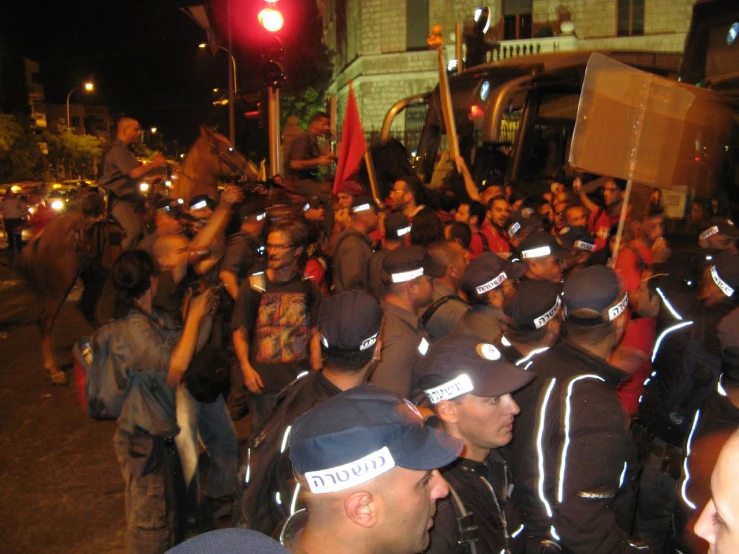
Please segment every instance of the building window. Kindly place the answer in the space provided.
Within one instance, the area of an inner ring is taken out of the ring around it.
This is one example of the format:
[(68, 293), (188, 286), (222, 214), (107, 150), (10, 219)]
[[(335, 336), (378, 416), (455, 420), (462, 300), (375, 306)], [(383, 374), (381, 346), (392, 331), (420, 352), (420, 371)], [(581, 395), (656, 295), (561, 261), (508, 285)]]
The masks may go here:
[(532, 38), (532, 0), (504, 0), (503, 4), (504, 26), (504, 40), (511, 40)]
[(407, 11), (406, 16), (407, 42), (407, 50), (424, 50), (428, 49), (427, 39), (429, 35), (430, 28), (429, 21), (429, 0), (406, 0)]
[(618, 0), (617, 25), (617, 32), (618, 36), (636, 36), (644, 34), (644, 8), (645, 0)]

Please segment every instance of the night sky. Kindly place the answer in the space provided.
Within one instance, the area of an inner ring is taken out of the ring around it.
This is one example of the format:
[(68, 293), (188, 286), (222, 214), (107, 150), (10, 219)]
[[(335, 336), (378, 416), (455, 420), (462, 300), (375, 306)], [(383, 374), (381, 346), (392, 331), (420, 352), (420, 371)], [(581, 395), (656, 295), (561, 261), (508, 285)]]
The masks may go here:
[[(88, 102), (108, 105), (115, 119), (122, 113), (140, 120), (144, 128), (155, 126), (170, 140), (175, 139), (186, 145), (194, 139), (201, 123), (213, 123), (225, 108), (212, 107), (213, 88), (227, 88), (227, 54), (220, 50), (214, 57), (208, 49), (199, 49), (198, 44), (206, 41), (206, 33), (181, 11), (181, 7), (199, 3), (185, 0), (7, 0), (0, 10), (0, 32), (26, 56), (41, 63), (41, 75), (47, 103), (64, 103), (68, 92), (84, 80), (93, 79), (97, 93), (89, 96), (77, 91), (72, 102)], [(257, 63), (260, 31), (255, 15), (264, 5), (263, 0), (232, 0), (234, 28), (234, 49), (241, 88), (258, 89), (258, 82), (250, 69)], [(225, 22), (225, 0), (217, 0), (214, 7), (219, 26)], [(280, 5), (288, 21), (291, 4), (308, 0), (281, 0)], [(286, 22), (285, 34), (291, 32), (290, 22)]]

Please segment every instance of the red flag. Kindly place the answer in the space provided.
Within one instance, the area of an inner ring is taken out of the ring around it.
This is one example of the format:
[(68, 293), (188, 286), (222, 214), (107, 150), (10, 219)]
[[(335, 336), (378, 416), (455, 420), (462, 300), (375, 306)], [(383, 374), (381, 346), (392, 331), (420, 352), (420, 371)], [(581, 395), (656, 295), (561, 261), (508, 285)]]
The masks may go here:
[(367, 150), (367, 146), (362, 128), (356, 99), (350, 81), (350, 88), (343, 123), (342, 133), (333, 190), (335, 194), (342, 183), (356, 176), (359, 171), (363, 156)]

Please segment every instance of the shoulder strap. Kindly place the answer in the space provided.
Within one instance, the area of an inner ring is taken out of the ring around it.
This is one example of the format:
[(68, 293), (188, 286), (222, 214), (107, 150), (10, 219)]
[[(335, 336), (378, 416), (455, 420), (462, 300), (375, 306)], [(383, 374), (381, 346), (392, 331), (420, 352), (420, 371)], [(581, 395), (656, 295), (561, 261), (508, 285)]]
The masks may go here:
[(436, 301), (431, 304), (424, 312), (420, 318), (421, 326), (425, 328), (431, 318), (434, 314), (441, 306), (447, 302), (452, 299), (457, 298), (457, 295), (447, 295), (440, 298)]

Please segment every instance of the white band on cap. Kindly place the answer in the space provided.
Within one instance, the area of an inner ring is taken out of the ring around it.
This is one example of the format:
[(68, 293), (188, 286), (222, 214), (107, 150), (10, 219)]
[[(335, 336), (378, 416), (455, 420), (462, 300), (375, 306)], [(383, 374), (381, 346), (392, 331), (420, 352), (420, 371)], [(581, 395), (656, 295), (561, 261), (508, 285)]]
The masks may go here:
[(378, 477), (394, 468), (396, 464), (388, 448), (384, 447), (358, 460), (339, 466), (318, 471), (306, 472), (305, 477), (312, 493), (317, 494), (329, 493), (348, 489), (360, 485)]
[(363, 351), (369, 348), (377, 342), (380, 332), (379, 330), (378, 332), (363, 341), (359, 347), (359, 351)]
[(522, 259), (542, 257), (546, 256), (551, 255), (551, 248), (548, 246), (544, 246), (536, 248), (527, 250), (522, 252)]
[(371, 206), (369, 203), (365, 203), (363, 204), (362, 204), (352, 208), (352, 213), (356, 213), (364, 211), (370, 210)]
[(193, 205), (190, 209), (197, 210), (197, 209), (201, 209), (207, 207), (207, 201), (205, 200), (201, 200)]
[(701, 233), (699, 237), (700, 240), (704, 240), (714, 235), (719, 233), (719, 229), (718, 226), (713, 226)]
[(425, 389), (424, 392), (433, 405), (443, 400), (450, 400), (458, 397), (473, 391), (474, 389), (471, 379), (467, 374), (462, 374), (456, 378), (441, 385), (429, 389)]
[(721, 278), (718, 274), (717, 270), (715, 265), (711, 267), (710, 273), (712, 278), (715, 283), (719, 288), (726, 296), (730, 297), (734, 294), (734, 289), (725, 282)]
[(411, 226), (409, 226), (402, 228), (398, 229), (396, 233), (398, 237), (402, 236), (410, 232), (411, 230)]
[(595, 245), (590, 243), (585, 242), (581, 240), (576, 240), (574, 246), (582, 250), (591, 251), (595, 250)]
[(624, 312), (628, 304), (628, 294), (626, 293), (621, 301), (617, 304), (609, 309), (608, 312), (609, 321), (612, 321)]
[(414, 279), (423, 275), (424, 273), (423, 266), (421, 268), (405, 272), (391, 274), (391, 278), (393, 283), (400, 283), (409, 281)]
[(554, 305), (549, 311), (542, 315), (536, 318), (534, 322), (536, 329), (540, 328), (547, 324), (558, 312), (561, 306), (561, 298), (558, 296)]
[(521, 224), (519, 222), (515, 222), (508, 228), (507, 232), (509, 236), (509, 237), (513, 237), (520, 229), (521, 228)]
[(502, 284), (507, 278), (507, 274), (505, 272), (501, 272), (500, 274), (490, 281), (479, 286), (475, 289), (478, 294), (483, 294), (492, 290), (496, 288)]
[(259, 221), (263, 220), (267, 215), (266, 212), (262, 212), (264, 213), (259, 214), (256, 216), (256, 220)]

